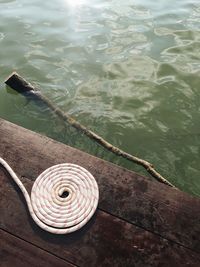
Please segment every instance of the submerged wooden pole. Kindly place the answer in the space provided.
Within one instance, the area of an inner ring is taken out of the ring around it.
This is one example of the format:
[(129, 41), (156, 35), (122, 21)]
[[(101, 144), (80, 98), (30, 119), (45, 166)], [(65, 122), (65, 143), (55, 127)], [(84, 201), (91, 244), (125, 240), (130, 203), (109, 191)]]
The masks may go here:
[(63, 121), (67, 122), (68, 123), (75, 128), (81, 131), (91, 139), (95, 141), (105, 148), (113, 153), (139, 165), (143, 166), (147, 171), (149, 173), (158, 181), (172, 187), (176, 187), (155, 170), (152, 164), (147, 161), (144, 160), (125, 152), (117, 147), (114, 146), (98, 135), (84, 126), (67, 114), (63, 112), (60, 108), (56, 107), (51, 101), (42, 94), (39, 90), (29, 83), (18, 74), (14, 71), (5, 81), (5, 83), (13, 89), (20, 93), (28, 93), (33, 96), (36, 97), (44, 103), (59, 117), (63, 119)]

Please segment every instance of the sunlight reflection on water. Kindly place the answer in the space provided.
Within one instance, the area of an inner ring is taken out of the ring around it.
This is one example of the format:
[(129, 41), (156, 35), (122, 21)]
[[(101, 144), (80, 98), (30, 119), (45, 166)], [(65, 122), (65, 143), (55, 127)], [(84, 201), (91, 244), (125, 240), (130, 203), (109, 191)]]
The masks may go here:
[[(199, 109), (200, 93), (199, 89), (200, 59), (200, 5), (198, 0), (167, 1), (139, 0), (129, 0), (125, 1), (117, 0), (108, 1), (92, 0), (76, 0), (34, 1), (17, 0), (13, 1), (0, 1), (0, 8), (1, 23), (0, 28), (0, 51), (1, 81), (12, 71), (16, 70), (28, 80), (40, 87), (47, 96), (58, 106), (75, 117), (88, 127), (97, 132), (113, 143), (130, 153), (135, 154), (153, 163), (164, 176), (184, 190), (200, 196), (199, 171), (200, 143)], [(109, 154), (72, 129), (66, 127), (43, 107), (39, 107), (19, 96), (11, 94), (12, 91), (0, 90), (0, 116), (66, 143), (134, 170), (146, 174), (141, 168), (120, 160)]]

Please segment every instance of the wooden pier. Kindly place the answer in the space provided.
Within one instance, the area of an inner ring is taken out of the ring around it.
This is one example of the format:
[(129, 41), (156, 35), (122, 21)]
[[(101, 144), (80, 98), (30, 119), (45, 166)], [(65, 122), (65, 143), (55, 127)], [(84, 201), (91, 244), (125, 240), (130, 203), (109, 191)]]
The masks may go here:
[(36, 177), (47, 168), (55, 164), (67, 162), (78, 164), (90, 171), (98, 182), (100, 193), (100, 199), (98, 209), (95, 215), (87, 225), (77, 232), (67, 235), (55, 235), (42, 231), (30, 218), (25, 201), (20, 191), (4, 169), (0, 166), (0, 267), (26, 267), (55, 266), (62, 267), (66, 266), (93, 267), (109, 266), (116, 267), (169, 267), (200, 266), (200, 200), (178, 190), (157, 182), (153, 182), (142, 176), (108, 162), (102, 160), (83, 152), (65, 145), (4, 120), (0, 119), (0, 157), (4, 158), (17, 174), (29, 192)]

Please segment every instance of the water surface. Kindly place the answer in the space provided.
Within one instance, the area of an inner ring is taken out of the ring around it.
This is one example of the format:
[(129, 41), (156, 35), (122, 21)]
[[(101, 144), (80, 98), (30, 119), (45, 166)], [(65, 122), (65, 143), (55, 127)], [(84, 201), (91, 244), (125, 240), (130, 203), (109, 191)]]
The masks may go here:
[(194, 195), (200, 195), (200, 166), (199, 162), (200, 150), (200, 126), (199, 122), (200, 112), (200, 75), (200, 2), (193, 0), (161, 0), (157, 1), (149, 0), (122, 1), (118, 0), (109, 1), (91, 0), (58, 0), (50, 1), (0, 0), (0, 77), (1, 81), (0, 96), (0, 117), (4, 118), (13, 122), (100, 157), (138, 172), (147, 175), (142, 168), (112, 155), (69, 126), (66, 126), (43, 106), (27, 100), (4, 86), (3, 81), (14, 69), (29, 81), (41, 88), (42, 92), (64, 111), (70, 114), (86, 126), (101, 135), (110, 142), (130, 153), (147, 160), (154, 164), (159, 172), (179, 188)]

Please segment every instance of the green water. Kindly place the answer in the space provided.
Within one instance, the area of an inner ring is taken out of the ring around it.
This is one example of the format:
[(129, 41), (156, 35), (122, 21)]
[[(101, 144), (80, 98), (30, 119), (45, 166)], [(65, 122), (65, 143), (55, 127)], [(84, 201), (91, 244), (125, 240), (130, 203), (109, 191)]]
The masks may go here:
[(154, 164), (159, 172), (178, 187), (191, 194), (200, 196), (200, 166), (199, 162), (200, 150), (200, 87), (200, 4), (198, 0), (146, 0), (126, 1), (116, 0), (111, 1), (95, 0), (56, 0), (52, 1), (24, 0), (0, 0), (0, 117), (8, 120), (110, 161), (146, 175), (145, 171), (140, 167), (120, 159), (107, 152), (71, 127), (66, 126), (45, 107), (40, 104), (29, 101), (22, 96), (5, 87), (3, 81), (14, 69), (32, 83), (41, 88), (42, 92), (64, 111), (70, 114), (86, 126), (101, 135), (110, 142), (130, 153), (145, 159)]

